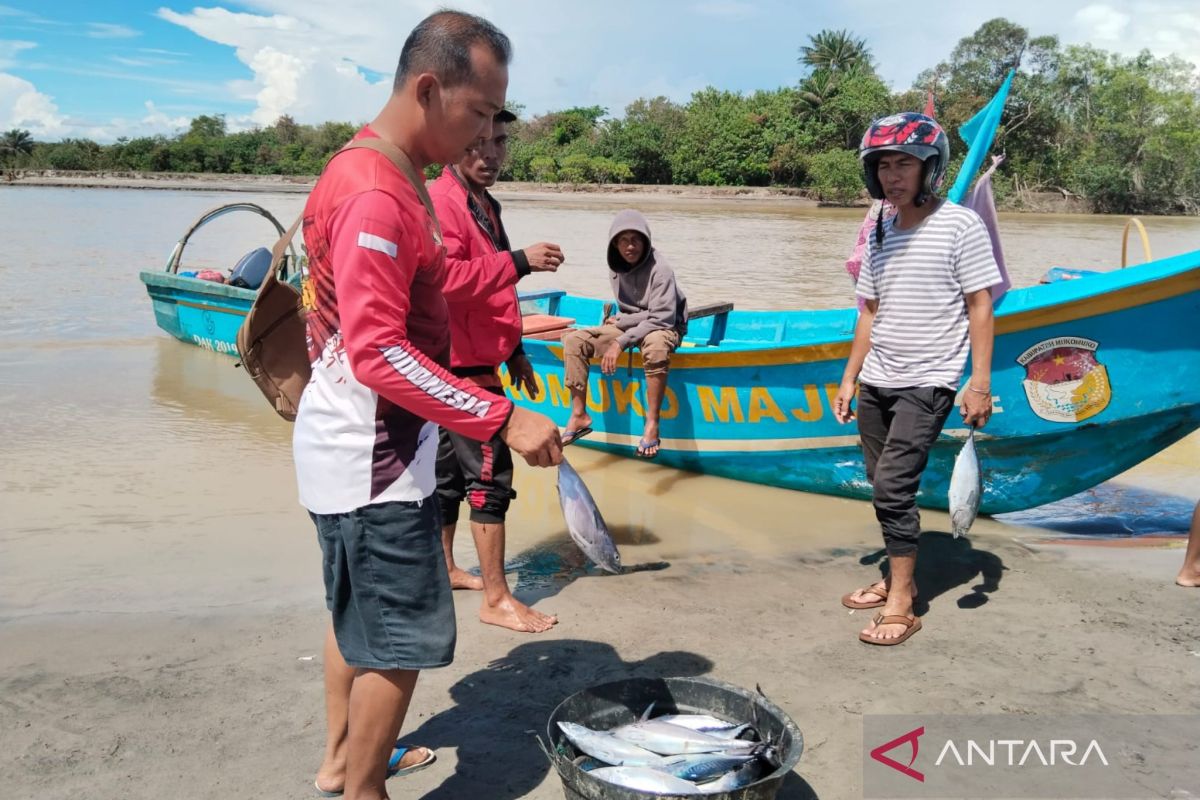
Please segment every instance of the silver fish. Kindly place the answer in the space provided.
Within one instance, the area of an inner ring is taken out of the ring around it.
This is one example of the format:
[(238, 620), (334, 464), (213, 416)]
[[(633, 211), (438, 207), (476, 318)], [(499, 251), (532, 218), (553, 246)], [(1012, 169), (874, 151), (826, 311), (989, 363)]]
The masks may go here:
[(761, 758), (757, 758), (712, 781), (698, 785), (695, 790), (703, 794), (714, 794), (731, 791), (745, 787), (763, 778), (772, 770)]
[[(708, 732), (733, 728), (736, 724), (710, 715), (692, 714), (666, 714), (652, 718), (660, 721), (696, 730)], [(650, 719), (648, 713), (641, 719)]]
[(728, 755), (717, 753), (705, 753), (671, 758), (667, 766), (655, 768), (668, 772), (676, 777), (695, 782), (716, 779), (758, 757), (757, 753), (750, 753), (743, 755)]
[(952, 527), (955, 538), (967, 534), (977, 515), (982, 491), (981, 471), (975, 444), (975, 432), (973, 427), (969, 433), (966, 441), (956, 457), (951, 478), (949, 492), (949, 508)]
[(588, 558), (605, 571), (615, 574), (621, 573), (620, 555), (601, 515), (589, 491), (579, 475), (564, 458), (558, 468), (557, 488), (561, 506), (570, 536)]
[(650, 751), (668, 756), (701, 753), (717, 753), (733, 755), (749, 754), (757, 747), (758, 743), (741, 740), (721, 738), (656, 719), (649, 719), (621, 726), (611, 731), (612, 735)]
[(619, 766), (621, 767), (605, 767), (593, 770), (589, 774), (616, 785), (648, 793), (674, 795), (699, 793), (698, 787), (691, 782), (657, 770), (643, 767)]
[(624, 766), (664, 766), (667, 760), (662, 757), (626, 740), (615, 737), (609, 732), (595, 731), (576, 723), (559, 721), (558, 725), (561, 731), (576, 748), (587, 755), (611, 765)]

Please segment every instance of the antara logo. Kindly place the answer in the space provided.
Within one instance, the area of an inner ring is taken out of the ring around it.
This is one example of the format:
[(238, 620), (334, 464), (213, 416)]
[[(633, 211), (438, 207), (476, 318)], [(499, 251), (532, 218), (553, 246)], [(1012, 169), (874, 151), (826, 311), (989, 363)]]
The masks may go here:
[[(921, 726), (902, 735), (874, 749), (870, 753), (871, 758), (920, 782), (924, 782), (925, 778), (924, 774), (912, 768), (918, 754), (919, 746), (919, 737), (925, 733), (925, 727)], [(907, 766), (883, 754), (907, 742), (911, 747), (911, 754)]]
[(1110, 765), (1097, 741), (1093, 739), (1083, 749), (1082, 755), (1078, 757), (1078, 761), (1072, 760), (1080, 750), (1080, 746), (1076, 741), (1067, 739), (1051, 739), (1046, 747), (1035, 740), (986, 740), (982, 743), (967, 738), (961, 751), (953, 740), (947, 740), (934, 765), (939, 767), (947, 757), (951, 758), (960, 766), (973, 766), (977, 757), (980, 763), (989, 766), (1024, 766), (1028, 763), (1054, 766), (1059, 763), (1071, 766), (1084, 766), (1093, 755), (1105, 766)]

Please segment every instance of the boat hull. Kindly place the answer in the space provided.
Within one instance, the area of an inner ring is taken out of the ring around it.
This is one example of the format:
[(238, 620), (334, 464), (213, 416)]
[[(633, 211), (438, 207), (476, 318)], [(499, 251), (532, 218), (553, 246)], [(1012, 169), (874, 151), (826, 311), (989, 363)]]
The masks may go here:
[(139, 275), (149, 294), (158, 327), (178, 339), (213, 351), (236, 356), (236, 334), (252, 305), (256, 295), (255, 291), (163, 272), (144, 271)]
[[(998, 305), (992, 377), (995, 414), (976, 441), (985, 478), (981, 512), (998, 513), (1039, 506), (1083, 491), (1135, 465), (1200, 428), (1200, 252), (1125, 270), (1010, 292)], [(688, 332), (692, 345), (674, 354), (660, 425), (663, 444), (656, 462), (688, 470), (793, 489), (853, 497), (870, 497), (856, 428), (836, 422), (831, 409), (852, 337), (854, 310), (822, 312), (732, 312), (727, 320), (697, 320)], [(633, 456), (645, 417), (640, 359), (621, 357), (616, 374), (602, 377), (594, 360), (587, 399), (595, 431), (578, 445)], [(536, 398), (506, 385), (506, 392), (520, 405), (545, 413), (562, 427), (569, 417), (569, 394), (563, 385), (562, 346), (557, 342), (525, 340), (541, 391)], [(917, 498), (924, 507), (944, 508), (954, 456), (966, 432), (956, 408), (933, 451)], [(572, 317), (584, 325), (599, 324), (601, 301), (553, 295), (526, 300), (527, 310)], [(723, 324), (728, 326), (719, 346), (704, 345), (709, 332)], [(768, 341), (737, 347), (738, 336)]]

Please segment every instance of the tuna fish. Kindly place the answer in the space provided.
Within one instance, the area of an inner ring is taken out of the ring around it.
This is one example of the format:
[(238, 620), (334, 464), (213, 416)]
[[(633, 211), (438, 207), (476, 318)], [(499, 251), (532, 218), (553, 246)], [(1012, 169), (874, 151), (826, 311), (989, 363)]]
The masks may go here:
[(953, 533), (956, 538), (966, 534), (977, 516), (982, 490), (981, 472), (975, 444), (975, 432), (973, 427), (954, 462), (949, 491), (949, 509)]
[(648, 768), (620, 766), (621, 767), (605, 767), (593, 770), (589, 774), (616, 785), (653, 794), (675, 795), (686, 794), (697, 794), (701, 792), (695, 784), (664, 772)]
[(615, 737), (609, 732), (595, 731), (575, 723), (559, 721), (557, 725), (570, 742), (580, 751), (587, 755), (611, 765), (624, 766), (665, 766), (667, 760), (660, 756), (626, 740)]
[(758, 758), (751, 761), (713, 781), (701, 784), (693, 790), (703, 794), (714, 794), (733, 791), (749, 785), (765, 777), (774, 769), (762, 759)]
[(755, 742), (717, 737), (702, 731), (697, 731), (657, 719), (649, 719), (621, 726), (611, 731), (612, 735), (651, 751), (665, 756), (704, 753), (719, 753), (725, 755), (743, 755), (752, 753), (759, 745)]
[(619, 575), (622, 570), (619, 553), (603, 519), (589, 491), (579, 475), (564, 458), (558, 468), (557, 487), (561, 506), (570, 536), (588, 558), (605, 571)]

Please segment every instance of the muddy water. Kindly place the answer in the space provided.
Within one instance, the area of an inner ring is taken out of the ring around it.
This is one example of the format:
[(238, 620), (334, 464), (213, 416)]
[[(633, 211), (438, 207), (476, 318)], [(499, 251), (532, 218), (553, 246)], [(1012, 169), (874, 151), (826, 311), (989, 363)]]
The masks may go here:
[[(312, 525), (295, 502), (288, 425), (274, 415), (229, 358), (177, 343), (157, 330), (137, 271), (163, 267), (173, 243), (200, 213), (232, 198), (214, 193), (0, 188), (0, 421), (0, 619), (97, 611), (176, 610), (313, 602), (320, 577)], [(732, 548), (767, 554), (872, 542), (877, 536), (868, 504), (709, 478), (579, 450), (571, 454), (617, 535), (625, 563), (650, 569), (685, 560), (719, 563)], [(741, 308), (835, 307), (847, 304), (851, 287), (841, 265), (862, 215), (856, 211), (818, 210), (781, 202), (696, 201), (656, 197), (638, 201), (694, 301), (732, 300)], [(1193, 437), (1109, 484), (1053, 507), (980, 523), (979, 532), (1009, 535), (1035, 525), (1078, 535), (1183, 530), (1191, 499), (1200, 494), (1200, 439)], [(514, 246), (550, 239), (562, 245), (568, 260), (559, 274), (532, 276), (525, 284), (600, 295), (607, 291), (603, 257), (609, 218), (628, 198), (502, 196)], [(1015, 283), (1030, 284), (1050, 265), (1109, 268), (1119, 260), (1121, 218), (1013, 215), (1002, 219), (1002, 231)], [(520, 468), (508, 546), (519, 585), (532, 597), (584, 568), (563, 531), (551, 474)], [(185, 264), (229, 268), (246, 250), (275, 240), (265, 220), (238, 213), (202, 230), (186, 251)], [(1200, 220), (1148, 219), (1156, 256), (1200, 248)], [(264, 205), (288, 225), (303, 203), (297, 195), (238, 195)], [(465, 564), (475, 561), (465, 530), (457, 547)], [(944, 515), (930, 513), (927, 527), (946, 530)]]

